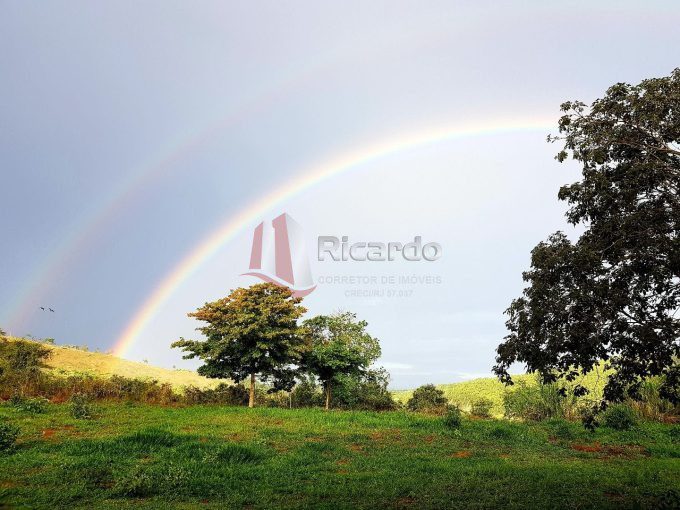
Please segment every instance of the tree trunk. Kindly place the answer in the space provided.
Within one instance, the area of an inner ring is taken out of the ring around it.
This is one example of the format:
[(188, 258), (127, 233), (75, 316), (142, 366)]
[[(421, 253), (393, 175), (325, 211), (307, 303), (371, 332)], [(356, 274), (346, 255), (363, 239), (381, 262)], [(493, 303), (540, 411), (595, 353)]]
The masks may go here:
[(250, 376), (250, 385), (249, 404), (249, 408), (253, 408), (255, 404), (255, 386), (256, 376), (254, 372), (252, 372)]
[(325, 390), (326, 396), (325, 409), (328, 410), (330, 409), (331, 393), (331, 382), (327, 380), (326, 385), (326, 392)]

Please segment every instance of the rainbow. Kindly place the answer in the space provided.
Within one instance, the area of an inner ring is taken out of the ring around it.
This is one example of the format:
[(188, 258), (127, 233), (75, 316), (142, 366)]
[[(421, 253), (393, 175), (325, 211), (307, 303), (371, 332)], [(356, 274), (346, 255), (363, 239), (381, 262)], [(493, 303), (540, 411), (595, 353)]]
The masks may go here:
[(147, 188), (154, 180), (167, 175), (173, 166), (201, 146), (205, 142), (224, 130), (235, 127), (276, 103), (281, 97), (295, 90), (313, 75), (317, 66), (310, 66), (302, 72), (290, 72), (267, 89), (254, 94), (243, 103), (217, 117), (205, 127), (186, 133), (181, 133), (176, 136), (151, 158), (146, 161), (123, 182), (113, 188), (100, 200), (98, 210), (82, 215), (82, 219), (73, 225), (66, 234), (60, 236), (60, 242), (37, 267), (23, 285), (13, 295), (13, 301), (1, 318), (6, 323), (13, 327), (23, 326), (27, 318), (37, 307), (55, 285), (59, 276), (64, 274), (75, 262), (80, 254), (85, 253), (95, 237), (125, 209), (138, 193)]
[(288, 199), (331, 177), (367, 164), (384, 157), (429, 145), (464, 138), (541, 130), (548, 131), (553, 123), (546, 120), (535, 120), (515, 121), (500, 121), (444, 128), (393, 138), (368, 145), (349, 152), (314, 167), (269, 193), (232, 216), (228, 217), (209, 235), (170, 271), (141, 306), (120, 335), (113, 348), (113, 354), (123, 357), (135, 342), (148, 324), (170, 297), (208, 260), (241, 231), (257, 222), (262, 215)]
[(60, 236), (60, 242), (33, 271), (31, 275), (13, 295), (13, 299), (8, 308), (0, 312), (3, 323), (16, 327), (22, 327), (31, 313), (42, 301), (56, 284), (60, 276), (73, 266), (79, 255), (86, 252), (93, 239), (126, 208), (133, 199), (153, 181), (167, 175), (173, 166), (209, 140), (225, 130), (234, 128), (265, 111), (273, 105), (279, 104), (282, 98), (294, 93), (316, 76), (322, 67), (328, 66), (327, 56), (306, 64), (303, 68), (288, 68), (279, 78), (268, 83), (266, 87), (255, 91), (241, 103), (225, 110), (197, 129), (177, 134), (156, 153), (141, 165), (123, 182), (110, 190), (107, 195), (98, 201), (98, 208), (90, 214), (85, 214), (64, 234)]

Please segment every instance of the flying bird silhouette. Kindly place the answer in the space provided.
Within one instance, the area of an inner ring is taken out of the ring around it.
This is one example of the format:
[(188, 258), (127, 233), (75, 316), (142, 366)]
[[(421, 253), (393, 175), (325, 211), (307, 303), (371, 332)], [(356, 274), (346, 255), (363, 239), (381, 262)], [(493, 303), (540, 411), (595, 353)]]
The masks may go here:
[(41, 306), (40, 309), (44, 311), (45, 311), (45, 308)]
[(48, 308), (50, 312), (53, 312), (54, 314), (54, 310), (52, 308)]

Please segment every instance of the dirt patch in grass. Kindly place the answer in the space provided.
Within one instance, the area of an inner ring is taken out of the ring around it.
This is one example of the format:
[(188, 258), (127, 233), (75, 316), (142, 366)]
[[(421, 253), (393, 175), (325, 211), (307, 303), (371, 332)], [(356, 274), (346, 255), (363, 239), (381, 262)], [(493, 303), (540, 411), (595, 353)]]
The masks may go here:
[(626, 458), (631, 458), (643, 456), (647, 457), (651, 455), (649, 453), (645, 448), (635, 445), (623, 445), (619, 446), (611, 445), (602, 445), (598, 442), (588, 444), (578, 443), (573, 443), (570, 445), (570, 449), (582, 452), (598, 454), (598, 457), (606, 459), (615, 457)]
[(594, 453), (598, 453), (602, 451), (602, 448), (599, 442), (597, 442), (590, 444), (572, 443), (570, 447), (574, 450), (583, 452)]
[(394, 501), (393, 508), (400, 509), (413, 507), (416, 503), (415, 499), (411, 497), (401, 497)]
[(385, 429), (387, 430), (376, 431), (371, 433), (370, 436), (371, 440), (382, 443), (393, 443), (401, 441), (401, 431), (398, 429)]
[(56, 429), (50, 428), (46, 428), (48, 429), (43, 429), (41, 433), (43, 437), (48, 439), (54, 437), (56, 433)]
[(451, 458), (468, 458), (472, 456), (472, 452), (468, 450), (461, 450), (450, 455)]

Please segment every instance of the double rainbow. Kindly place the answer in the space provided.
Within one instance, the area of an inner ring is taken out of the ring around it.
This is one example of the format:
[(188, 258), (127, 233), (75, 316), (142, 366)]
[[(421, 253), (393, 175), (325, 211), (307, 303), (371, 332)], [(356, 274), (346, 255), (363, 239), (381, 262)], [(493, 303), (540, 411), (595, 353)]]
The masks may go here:
[(451, 127), (413, 134), (409, 134), (362, 147), (314, 167), (269, 193), (232, 216), (227, 217), (220, 225), (172, 269), (153, 291), (132, 318), (118, 338), (113, 349), (113, 354), (123, 357), (140, 336), (144, 329), (172, 295), (207, 261), (244, 229), (257, 223), (266, 212), (278, 206), (290, 198), (331, 177), (361, 167), (384, 157), (430, 145), (470, 137), (497, 135), (521, 132), (548, 131), (553, 123), (546, 120), (528, 120), (524, 121), (512, 120)]

